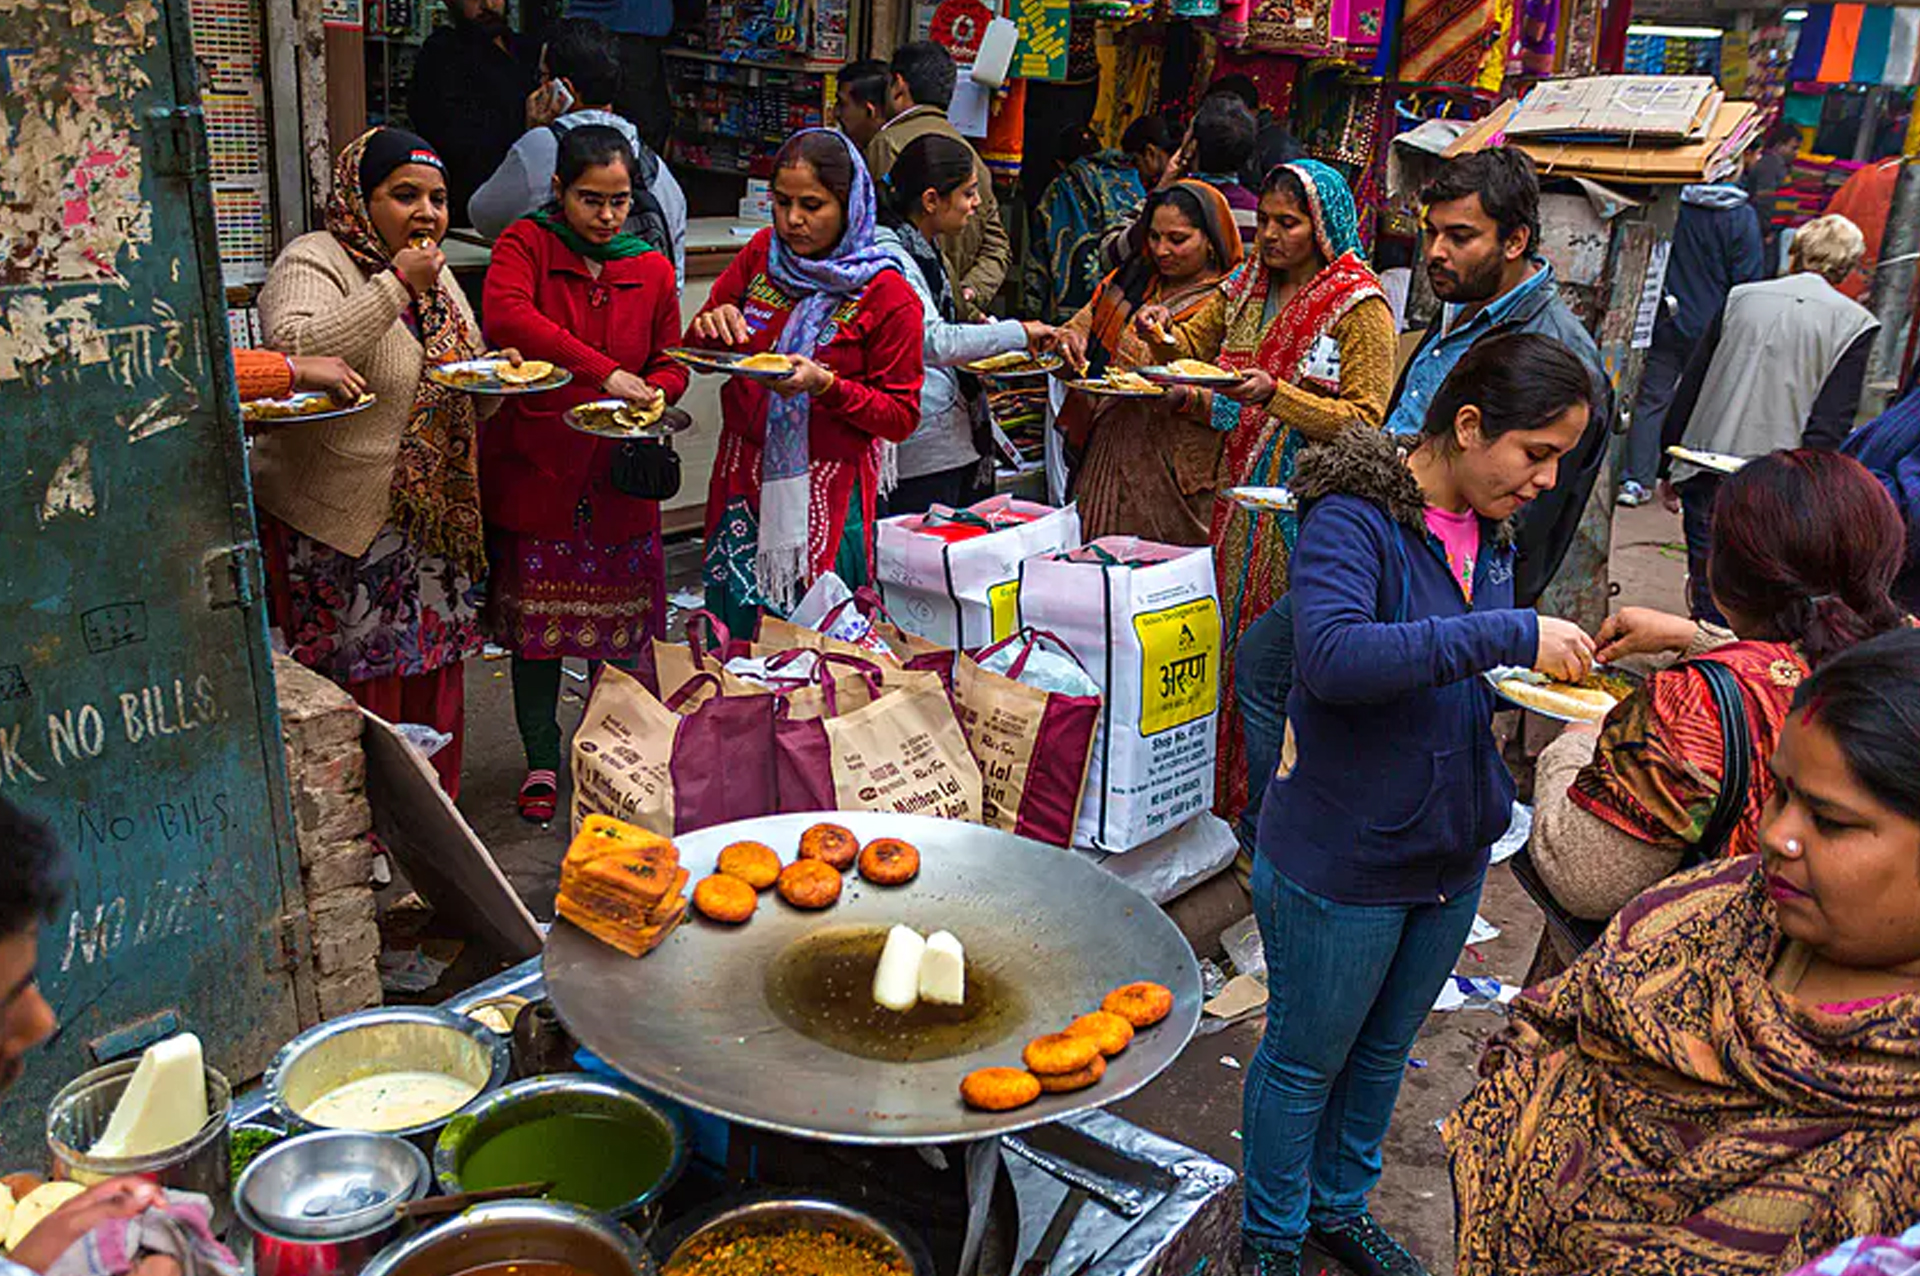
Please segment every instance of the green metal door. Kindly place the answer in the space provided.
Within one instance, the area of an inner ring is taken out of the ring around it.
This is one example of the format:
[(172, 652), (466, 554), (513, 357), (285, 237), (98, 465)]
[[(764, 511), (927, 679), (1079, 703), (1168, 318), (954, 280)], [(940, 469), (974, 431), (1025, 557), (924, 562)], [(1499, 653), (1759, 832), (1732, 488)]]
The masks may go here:
[(54, 1044), (31, 1060), (26, 1081), (0, 1105), (0, 1140), (13, 1164), (33, 1165), (47, 1096), (95, 1060), (125, 1054), (176, 1027), (199, 1032), (214, 1063), (235, 1079), (253, 1074), (298, 1027), (305, 928), (262, 605), (258, 555), (235, 395), (185, 0), (25, 0), (0, 7), (0, 497), (0, 793), (51, 821), (78, 869), (68, 908), (41, 936), (42, 982), (63, 1023)]

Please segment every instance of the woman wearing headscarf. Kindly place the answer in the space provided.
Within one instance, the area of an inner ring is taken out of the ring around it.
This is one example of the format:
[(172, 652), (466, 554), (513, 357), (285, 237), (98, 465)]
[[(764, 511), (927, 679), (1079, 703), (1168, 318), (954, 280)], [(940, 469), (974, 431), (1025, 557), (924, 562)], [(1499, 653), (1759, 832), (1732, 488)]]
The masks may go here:
[[(1239, 639), (1288, 589), (1288, 561), (1300, 527), (1295, 513), (1241, 509), (1226, 493), (1234, 486), (1286, 486), (1303, 447), (1332, 439), (1349, 426), (1380, 427), (1391, 390), (1396, 339), (1391, 313), (1376, 276), (1360, 257), (1356, 207), (1343, 177), (1324, 163), (1303, 159), (1273, 168), (1262, 187), (1255, 255), (1229, 276), (1212, 301), (1187, 322), (1170, 325), (1171, 346), (1155, 345), (1155, 354), (1204, 359), (1246, 376), (1240, 386), (1215, 395), (1213, 425), (1226, 435), (1210, 532), (1223, 610), (1222, 687), (1231, 687)], [(1222, 697), (1216, 812), (1235, 821), (1247, 804), (1249, 785), (1243, 725), (1234, 696)], [(1173, 318), (1163, 307), (1144, 307), (1135, 326), (1149, 340)]]
[(556, 719), (564, 659), (630, 661), (648, 639), (665, 636), (665, 557), (660, 535), (660, 503), (616, 482), (615, 469), (627, 443), (580, 434), (563, 420), (567, 409), (610, 396), (652, 410), (683, 395), (689, 374), (664, 353), (680, 340), (679, 302), (671, 257), (654, 245), (622, 229), (632, 204), (639, 163), (621, 131), (591, 123), (570, 129), (558, 145), (550, 204), (507, 227), (494, 246), (483, 307), (488, 338), (569, 370), (575, 379), (560, 391), (512, 400), (485, 430), (482, 493), (492, 569), (487, 613), (495, 639), (511, 652), (515, 716), (529, 769), (516, 800), (522, 818), (541, 823), (555, 816), (562, 738)]
[(711, 479), (705, 525), (707, 605), (732, 629), (751, 633), (761, 606), (788, 612), (817, 577), (831, 569), (850, 585), (866, 584), (870, 574), (875, 507), (889, 446), (906, 440), (918, 424), (923, 374), (921, 306), (892, 255), (876, 243), (874, 185), (858, 152), (837, 132), (813, 128), (793, 135), (774, 158), (774, 226), (755, 235), (716, 282), (707, 306), (688, 326), (691, 341), (749, 354), (775, 350), (791, 357), (791, 375), (772, 384), (735, 376), (722, 390), (722, 439)]
[(438, 247), (448, 223), (445, 165), (425, 141), (399, 129), (373, 129), (347, 146), (336, 161), (324, 229), (295, 239), (273, 264), (259, 306), (270, 346), (290, 355), (342, 357), (363, 377), (376, 402), (361, 412), (331, 421), (265, 432), (252, 445), (252, 468), (270, 588), (269, 611), (294, 658), (340, 684), (362, 705), (389, 721), (425, 724), (453, 737), (431, 760), (449, 796), (457, 796), (463, 744), (464, 696), (462, 661), (484, 645), (478, 611), (486, 571), (478, 474), (476, 399), (426, 379), (429, 366), (481, 355), (478, 326)]
[[(1127, 534), (1162, 543), (1193, 546), (1208, 544), (1223, 437), (1213, 426), (1214, 395), (1201, 389), (1188, 395), (1172, 414), (1162, 400), (1088, 396), (1072, 391), (1060, 419), (1069, 447), (1081, 456), (1074, 488), (1086, 539)], [(1149, 228), (1145, 250), (1102, 281), (1091, 300), (1061, 329), (1061, 341), (1071, 361), (1097, 377), (1110, 368), (1129, 370), (1157, 361), (1130, 321), (1145, 306), (1162, 306), (1177, 323), (1193, 318), (1217, 294), (1219, 280), (1242, 263), (1243, 251), (1230, 206), (1217, 189), (1202, 181), (1184, 180), (1152, 197), (1144, 214)]]

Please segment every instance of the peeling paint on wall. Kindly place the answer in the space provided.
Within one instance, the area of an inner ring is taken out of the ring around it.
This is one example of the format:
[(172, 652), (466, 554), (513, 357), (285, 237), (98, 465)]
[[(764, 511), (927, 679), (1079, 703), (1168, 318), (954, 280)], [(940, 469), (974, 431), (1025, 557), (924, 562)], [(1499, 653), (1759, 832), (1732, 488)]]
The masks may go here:
[(96, 502), (91, 461), (91, 445), (84, 440), (75, 444), (57, 468), (47, 487), (39, 514), (40, 522), (44, 524), (63, 516), (91, 517), (95, 513)]
[(141, 196), (142, 160), (134, 96), (150, 84), (139, 60), (155, 45), (159, 12), (151, 0), (134, 0), (118, 13), (106, 16), (85, 0), (46, 3), (36, 0), (0, 0), (0, 15), (8, 15), (10, 36), (0, 89), (0, 150), (8, 159), (0, 169), (0, 287), (120, 282), (123, 263), (138, 259), (141, 246), (152, 242), (151, 210)]

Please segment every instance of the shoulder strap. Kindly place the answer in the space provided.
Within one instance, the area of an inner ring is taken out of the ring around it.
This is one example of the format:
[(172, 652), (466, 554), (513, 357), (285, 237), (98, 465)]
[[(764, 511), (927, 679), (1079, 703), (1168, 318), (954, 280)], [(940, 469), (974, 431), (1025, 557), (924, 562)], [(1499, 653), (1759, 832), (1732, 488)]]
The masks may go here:
[(1736, 677), (1728, 667), (1714, 660), (1687, 661), (1687, 666), (1699, 672), (1709, 687), (1721, 725), (1723, 737), (1723, 772), (1717, 802), (1699, 841), (1683, 855), (1680, 869), (1689, 869), (1721, 855), (1734, 829), (1745, 812), (1751, 782), (1752, 750), (1746, 705)]

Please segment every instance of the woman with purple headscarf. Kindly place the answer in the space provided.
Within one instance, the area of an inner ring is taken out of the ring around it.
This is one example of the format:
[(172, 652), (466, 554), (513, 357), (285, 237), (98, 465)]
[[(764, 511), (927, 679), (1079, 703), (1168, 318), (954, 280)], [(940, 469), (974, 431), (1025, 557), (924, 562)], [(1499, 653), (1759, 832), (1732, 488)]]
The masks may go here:
[(771, 383), (735, 376), (722, 391), (722, 437), (710, 484), (706, 522), (706, 605), (734, 631), (751, 633), (762, 606), (785, 614), (818, 576), (832, 569), (851, 586), (868, 583), (876, 500), (889, 447), (908, 438), (917, 426), (923, 377), (921, 304), (887, 252), (876, 246), (874, 185), (858, 152), (839, 133), (815, 129), (793, 135), (774, 159), (774, 226), (757, 234), (716, 282), (707, 306), (688, 327), (688, 344), (743, 353), (779, 352), (793, 362), (789, 376)]

